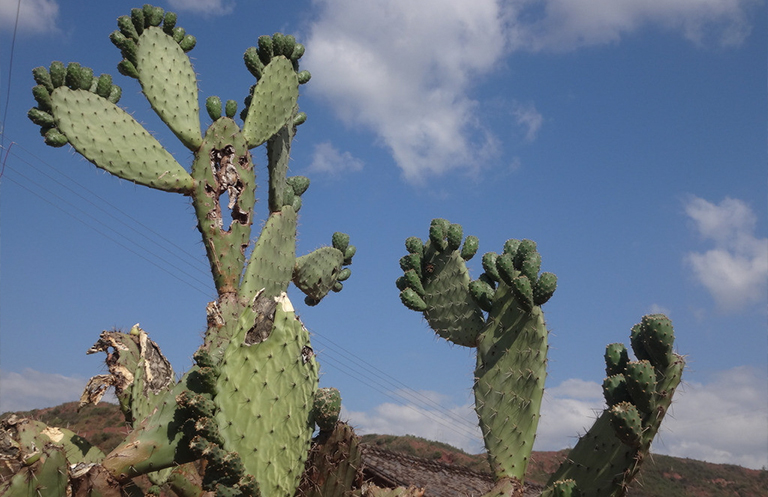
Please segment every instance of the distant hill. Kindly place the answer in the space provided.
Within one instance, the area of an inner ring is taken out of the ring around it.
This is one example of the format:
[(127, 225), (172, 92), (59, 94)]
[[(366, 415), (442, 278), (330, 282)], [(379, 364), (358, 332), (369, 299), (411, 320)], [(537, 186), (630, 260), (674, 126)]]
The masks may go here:
[[(754, 470), (727, 464), (718, 464), (654, 454), (643, 465), (638, 478), (628, 493), (628, 497), (768, 497), (768, 470)], [(77, 413), (77, 402), (71, 402), (56, 407), (15, 413), (19, 415), (40, 420), (52, 426), (65, 427), (79, 434), (107, 453), (123, 439), (128, 430), (118, 406), (104, 403), (97, 406), (87, 406)], [(363, 435), (362, 442), (390, 451), (488, 473), (490, 469), (485, 454), (472, 455), (446, 444), (412, 436), (374, 435)], [(543, 485), (567, 455), (567, 451), (553, 452), (533, 452), (526, 480)], [(9, 413), (4, 413), (0, 418), (6, 417)]]

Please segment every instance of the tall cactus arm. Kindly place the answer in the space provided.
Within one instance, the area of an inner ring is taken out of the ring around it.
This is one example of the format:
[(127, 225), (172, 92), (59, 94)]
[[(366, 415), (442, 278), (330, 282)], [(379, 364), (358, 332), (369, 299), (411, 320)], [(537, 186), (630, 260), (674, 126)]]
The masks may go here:
[(541, 258), (533, 241), (507, 240), (502, 255), (483, 256), (486, 272), (478, 281), (493, 291), (480, 294), (477, 290), (477, 283), (473, 284), (470, 291), (476, 300), (490, 305), (488, 318), (478, 344), (475, 391), (475, 405), (492, 469), (499, 485), (521, 490), (538, 425), (546, 375), (548, 344), (548, 332), (541, 307), (555, 291), (553, 286), (547, 298), (534, 298), (534, 291), (542, 277), (551, 273), (539, 274)]
[(200, 128), (197, 80), (189, 58), (185, 52), (191, 50), (195, 43), (194, 37), (185, 34), (183, 28), (176, 26), (176, 15), (171, 12), (165, 13), (162, 8), (145, 5), (143, 9), (133, 9), (131, 16), (123, 16), (118, 19), (119, 30), (112, 33), (110, 39), (121, 51), (124, 58), (118, 67), (122, 74), (138, 79), (145, 95), (155, 111), (186, 147), (195, 152), (203, 140)]
[[(195, 182), (193, 201), (198, 222), (198, 227), (201, 232), (218, 294), (235, 293), (239, 287), (245, 261), (245, 251), (249, 241), (255, 201), (255, 176), (249, 150), (237, 125), (231, 118), (223, 117), (213, 123), (208, 130), (194, 161), (192, 172)], [(224, 208), (230, 211), (232, 222), (225, 227)], [(228, 199), (227, 204), (222, 203), (222, 199)]]
[(440, 336), (456, 344), (471, 347), (476, 346), (478, 337), (485, 322), (482, 310), (470, 296), (469, 287), (470, 279), (465, 261), (472, 257), (477, 249), (477, 238), (468, 236), (461, 248), (463, 236), (461, 226), (442, 219), (436, 219), (431, 222), (428, 242), (424, 243), (416, 237), (409, 238), (405, 243), (409, 254), (400, 259), (400, 264), (405, 274), (397, 282), (402, 302), (411, 309), (422, 312), (433, 330)]
[(619, 497), (626, 495), (629, 484), (635, 477), (643, 460), (648, 456), (651, 444), (671, 404), (673, 395), (680, 382), (685, 364), (684, 359), (672, 351), (674, 337), (671, 322), (664, 315), (648, 315), (632, 330), (632, 348), (638, 358), (649, 358), (629, 363), (625, 347), (619, 344), (612, 344), (607, 347), (606, 358), (608, 379), (603, 383), (607, 407), (592, 427), (579, 441), (569, 454), (566, 460), (552, 476), (542, 496), (548, 497), (556, 495), (552, 487), (557, 480), (573, 479), (583, 495)]
[(250, 148), (258, 146), (265, 142), (292, 119), (298, 96), (299, 81), (290, 60), (282, 56), (274, 58), (264, 69), (261, 76), (254, 88), (249, 101), (243, 126), (243, 132)]

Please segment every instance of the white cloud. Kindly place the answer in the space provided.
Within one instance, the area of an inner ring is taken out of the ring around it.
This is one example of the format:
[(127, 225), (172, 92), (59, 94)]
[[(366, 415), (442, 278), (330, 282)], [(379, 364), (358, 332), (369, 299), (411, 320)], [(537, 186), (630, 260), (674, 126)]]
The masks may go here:
[(311, 27), (305, 64), (314, 76), (309, 90), (328, 100), (342, 119), (351, 126), (363, 126), (373, 130), (388, 149), (408, 180), (415, 181), (453, 169), (477, 169), (483, 159), (493, 154), (493, 140), (477, 119), (475, 111), (476, 103), (467, 94), (472, 84), (492, 70), (504, 52), (501, 12), (495, 0), (424, 0), (416, 2), (408, 0), (375, 0), (364, 2), (353, 0), (318, 0), (319, 17)]
[(721, 46), (733, 46), (742, 43), (751, 30), (748, 12), (757, 3), (753, 0), (514, 0), (509, 5), (509, 38), (512, 49), (536, 51), (541, 50), (568, 51), (587, 46), (618, 42), (623, 37), (645, 27), (656, 26), (681, 32), (686, 39), (698, 44), (714, 41)]
[[(440, 441), (462, 449), (470, 453), (478, 453), (484, 450), (481, 434), (472, 404), (467, 403), (459, 406), (448, 404), (447, 398), (434, 392), (421, 391), (416, 394), (422, 400), (407, 404), (383, 403), (366, 412), (358, 411), (342, 411), (342, 418), (348, 421), (359, 435), (371, 433), (398, 435), (412, 435), (436, 441)], [(395, 395), (413, 398), (413, 393), (405, 393)]]
[[(310, 26), (304, 65), (315, 75), (308, 91), (327, 100), (341, 119), (351, 127), (363, 127), (373, 131), (409, 181), (415, 182), (453, 170), (476, 171), (498, 152), (495, 138), (478, 117), (478, 102), (470, 95), (474, 87), (503, 63), (503, 57), (514, 51), (570, 51), (586, 46), (618, 42), (624, 36), (650, 26), (676, 30), (698, 44), (715, 37), (721, 45), (738, 45), (750, 32), (749, 12), (757, 0), (513, 0), (506, 2), (498, 0), (367, 0), (314, 0), (318, 15)], [(544, 119), (531, 103), (512, 111), (517, 123), (525, 128), (527, 141), (535, 139)]]
[(7, 30), (13, 30), (16, 23), (17, 11), (18, 8), (18, 32), (48, 33), (58, 31), (57, 24), (59, 10), (59, 6), (57, 0), (26, 0), (19, 3), (17, 0), (0, 0), (0, 29)]
[(669, 414), (664, 422), (654, 449), (658, 452), (675, 456), (704, 460), (716, 463), (734, 464), (756, 469), (768, 466), (768, 381), (764, 372), (745, 367), (739, 367), (718, 374), (710, 384), (687, 383), (679, 388)]
[(543, 116), (538, 112), (533, 103), (521, 104), (517, 103), (513, 111), (513, 114), (518, 125), (526, 128), (525, 139), (530, 142), (535, 140), (543, 123)]
[(329, 142), (324, 142), (316, 145), (312, 156), (312, 160), (309, 169), (313, 171), (334, 174), (345, 172), (351, 172), (363, 170), (364, 163), (359, 159), (352, 156), (350, 152), (341, 153)]
[(27, 367), (21, 374), (16, 372), (0, 371), (0, 413), (10, 411), (23, 411), (54, 406), (67, 402), (78, 401), (88, 380), (84, 378), (68, 377), (62, 375), (43, 373)]
[(217, 16), (229, 14), (234, 10), (235, 1), (219, 0), (169, 0), (169, 4), (174, 10), (183, 11), (209, 16)]
[(699, 282), (707, 288), (721, 309), (728, 311), (739, 310), (755, 302), (764, 302), (768, 283), (768, 239), (755, 237), (756, 217), (752, 210), (741, 200), (725, 198), (718, 206), (698, 197), (692, 197), (685, 205), (686, 214), (693, 220), (700, 235), (705, 239), (714, 243), (714, 248), (703, 253), (695, 252), (688, 253), (685, 258)]

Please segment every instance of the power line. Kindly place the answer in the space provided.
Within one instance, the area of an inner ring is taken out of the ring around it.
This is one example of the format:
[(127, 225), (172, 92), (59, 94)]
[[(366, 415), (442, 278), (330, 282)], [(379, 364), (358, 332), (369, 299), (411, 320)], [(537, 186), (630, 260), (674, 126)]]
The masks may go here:
[(7, 120), (7, 116), (9, 107), (11, 86), (11, 81), (16, 41), (20, 12), (21, 0), (18, 0), (17, 5), (16, 14), (12, 38), (10, 51), (7, 88), (6, 93), (6, 99), (2, 122), (0, 126), (0, 148), (2, 148), (4, 144), (4, 136), (5, 124)]

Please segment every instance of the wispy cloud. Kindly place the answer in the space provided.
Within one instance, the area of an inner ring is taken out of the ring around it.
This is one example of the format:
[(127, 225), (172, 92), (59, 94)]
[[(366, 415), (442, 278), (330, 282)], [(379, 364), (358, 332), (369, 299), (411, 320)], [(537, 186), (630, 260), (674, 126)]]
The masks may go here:
[(514, 0), (508, 4), (508, 36), (512, 49), (534, 51), (569, 51), (583, 47), (618, 42), (625, 36), (648, 26), (656, 26), (679, 32), (687, 39), (698, 44), (712, 43), (724, 46), (733, 46), (741, 44), (750, 32), (749, 12), (757, 3), (751, 0), (660, 0), (656, 1), (638, 0)]
[(350, 152), (341, 152), (337, 149), (329, 142), (324, 142), (316, 145), (313, 152), (312, 161), (309, 167), (310, 171), (332, 174), (338, 174), (344, 172), (353, 172), (362, 170), (364, 166), (363, 161), (354, 157)]
[(746, 367), (739, 367), (717, 374), (710, 383), (687, 383), (680, 387), (668, 416), (665, 420), (658, 441), (654, 447), (658, 452), (675, 456), (704, 460), (717, 463), (734, 464), (756, 469), (768, 466), (768, 384), (764, 371)]
[(235, 1), (221, 0), (169, 0), (169, 4), (174, 10), (188, 12), (208, 16), (217, 16), (229, 14), (233, 11), (235, 5)]
[[(505, 57), (515, 51), (568, 51), (587, 46), (619, 42), (622, 37), (648, 26), (668, 28), (699, 44), (715, 37), (719, 45), (739, 45), (750, 32), (749, 12), (754, 0), (513, 0), (505, 3), (498, 0), (423, 0), (416, 2), (409, 0), (315, 0), (317, 15), (310, 27), (304, 64), (316, 76), (307, 91), (326, 100), (348, 126), (371, 129), (389, 152), (407, 180), (414, 182), (455, 170), (475, 172), (497, 154), (496, 138), (482, 122), (473, 89), (502, 64)], [(533, 104), (519, 105), (512, 115), (526, 131), (525, 139), (534, 140), (544, 120)]]
[(531, 102), (524, 104), (518, 103), (514, 106), (513, 114), (518, 125), (522, 126), (526, 130), (525, 135), (525, 139), (530, 142), (535, 140), (542, 125), (544, 120), (542, 115), (537, 110), (535, 105)]
[(487, 155), (493, 140), (478, 120), (475, 112), (476, 102), (468, 96), (468, 90), (485, 74), (492, 70), (504, 52), (503, 43), (493, 42), (504, 37), (500, 8), (494, 0), (427, 0), (416, 2), (408, 0), (377, 0), (366, 2), (351, 0), (319, 0), (319, 17), (311, 27), (305, 64), (314, 76), (310, 91), (326, 99), (342, 119), (352, 126), (365, 126), (376, 133), (408, 180), (414, 181), (455, 169), (475, 169)]
[[(686, 383), (678, 389), (670, 412), (663, 422), (659, 435), (653, 445), (653, 452), (720, 463), (736, 464), (752, 468), (759, 468), (768, 465), (768, 384), (757, 370), (741, 367), (720, 373), (709, 383)], [(346, 416), (360, 433), (372, 433), (402, 435), (409, 434), (448, 443), (471, 453), (482, 451), (482, 440), (471, 403), (455, 406), (447, 404), (440, 409), (411, 404), (384, 403), (366, 412), (345, 412)], [(579, 379), (569, 379), (545, 391), (534, 450), (557, 450), (574, 446), (580, 436), (590, 428), (604, 407), (602, 388), (598, 383)]]
[(756, 302), (764, 302), (768, 283), (768, 238), (757, 238), (755, 233), (757, 220), (756, 216), (749, 206), (739, 199), (726, 198), (717, 205), (697, 197), (693, 197), (685, 203), (685, 212), (694, 222), (696, 229), (702, 238), (714, 244), (714, 248), (704, 252), (691, 252), (686, 255), (685, 259), (697, 279), (711, 294), (722, 310), (729, 311), (736, 311)]
[(17, 12), (18, 9), (18, 29), (21, 32), (40, 33), (49, 33), (58, 31), (57, 23), (59, 12), (59, 6), (57, 0), (27, 0), (20, 2), (16, 0), (0, 0), (0, 29), (7, 30), (12, 30), (16, 24)]
[(20, 373), (4, 371), (0, 370), (0, 412), (27, 410), (56, 406), (62, 403), (74, 401), (79, 399), (87, 382), (86, 378), (71, 377), (55, 374), (44, 373), (28, 368)]

